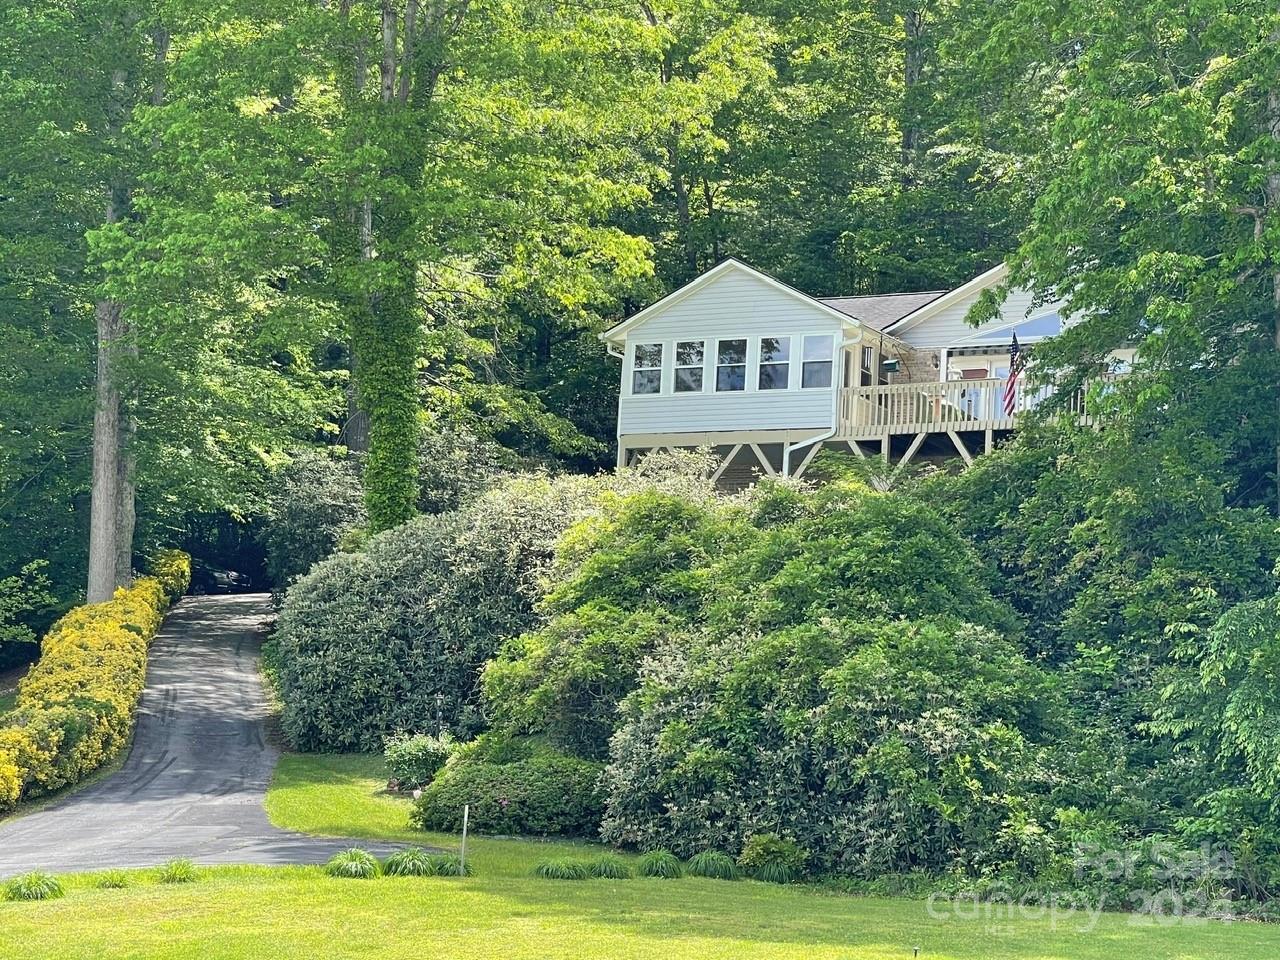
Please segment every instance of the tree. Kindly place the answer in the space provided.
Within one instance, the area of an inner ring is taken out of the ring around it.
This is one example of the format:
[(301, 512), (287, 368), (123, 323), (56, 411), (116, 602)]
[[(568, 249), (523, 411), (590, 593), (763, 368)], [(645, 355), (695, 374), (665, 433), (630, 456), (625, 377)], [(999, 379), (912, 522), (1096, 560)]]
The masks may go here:
[[(980, 75), (1033, 85), (1034, 115), (1049, 115), (1033, 164), (1040, 187), (1009, 281), (1063, 297), (1079, 323), (1036, 355), (1046, 374), (1085, 380), (1120, 346), (1137, 346), (1140, 362), (1125, 387), (1115, 391), (1115, 414), (1162, 436), (1170, 449), (1212, 438), (1232, 503), (1275, 502), (1280, 423), (1275, 384), (1280, 373), (1280, 212), (1280, 96), (1277, 92), (1280, 14), (1262, 2), (1196, 4), (1080, 1), (1065, 4), (1021, 3), (995, 10), (971, 3), (970, 63)], [(1010, 110), (1024, 106), (1023, 98), (1009, 98)]]

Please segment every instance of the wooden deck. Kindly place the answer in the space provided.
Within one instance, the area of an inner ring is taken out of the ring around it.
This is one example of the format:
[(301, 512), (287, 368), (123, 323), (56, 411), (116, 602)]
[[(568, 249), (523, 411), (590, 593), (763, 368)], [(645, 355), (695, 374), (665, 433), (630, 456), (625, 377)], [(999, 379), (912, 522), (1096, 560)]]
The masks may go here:
[[(1013, 430), (1021, 414), (1036, 407), (1053, 393), (1052, 386), (1030, 385), (1021, 380), (1016, 386), (1012, 413), (1007, 415), (1004, 406), (1005, 380), (983, 379), (939, 382), (905, 383), (880, 386), (845, 388), (840, 398), (836, 438), (843, 440), (879, 440), (894, 435)], [(1083, 415), (1083, 400), (1077, 402)]]

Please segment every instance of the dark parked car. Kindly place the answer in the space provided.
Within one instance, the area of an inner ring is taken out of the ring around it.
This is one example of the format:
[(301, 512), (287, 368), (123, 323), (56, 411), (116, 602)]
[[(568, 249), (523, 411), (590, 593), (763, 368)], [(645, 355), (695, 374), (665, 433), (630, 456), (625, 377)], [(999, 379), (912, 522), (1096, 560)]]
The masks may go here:
[(250, 577), (240, 572), (213, 567), (201, 561), (195, 560), (192, 566), (192, 579), (190, 591), (193, 594), (219, 594), (245, 592), (251, 589), (253, 585)]

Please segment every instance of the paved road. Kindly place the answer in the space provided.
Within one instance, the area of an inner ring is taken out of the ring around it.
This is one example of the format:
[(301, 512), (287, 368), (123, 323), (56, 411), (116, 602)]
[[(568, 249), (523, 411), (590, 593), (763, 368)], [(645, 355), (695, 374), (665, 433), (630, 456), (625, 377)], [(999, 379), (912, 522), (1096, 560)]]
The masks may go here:
[(274, 828), (267, 819), (262, 803), (279, 754), (264, 738), (268, 707), (255, 664), (270, 607), (267, 595), (187, 597), (171, 611), (151, 648), (147, 685), (141, 704), (133, 746), (122, 769), (101, 782), (27, 816), (0, 824), (0, 878), (31, 869), (62, 871), (149, 866), (184, 856), (201, 863), (316, 864), (355, 842), (314, 838)]

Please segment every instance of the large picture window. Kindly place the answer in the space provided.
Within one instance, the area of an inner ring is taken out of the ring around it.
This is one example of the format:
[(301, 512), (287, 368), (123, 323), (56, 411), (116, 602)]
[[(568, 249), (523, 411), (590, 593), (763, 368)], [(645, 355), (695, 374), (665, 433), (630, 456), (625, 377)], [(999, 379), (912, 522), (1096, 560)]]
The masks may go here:
[(805, 388), (830, 388), (832, 384), (832, 371), (834, 352), (833, 338), (829, 335), (810, 335), (803, 338), (801, 386)]
[(663, 346), (660, 342), (652, 344), (638, 344), (634, 347), (632, 394), (655, 394), (660, 392), (663, 360)]
[(762, 390), (788, 389), (789, 384), (791, 337), (766, 337), (761, 339), (760, 349), (758, 388)]
[(717, 349), (716, 380), (716, 390), (721, 392), (746, 390), (747, 339), (718, 340)]
[(703, 390), (704, 373), (705, 341), (678, 341), (675, 345), (674, 392), (699, 392)]

